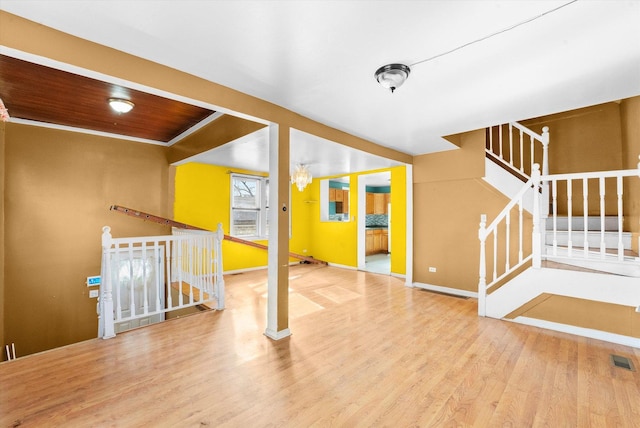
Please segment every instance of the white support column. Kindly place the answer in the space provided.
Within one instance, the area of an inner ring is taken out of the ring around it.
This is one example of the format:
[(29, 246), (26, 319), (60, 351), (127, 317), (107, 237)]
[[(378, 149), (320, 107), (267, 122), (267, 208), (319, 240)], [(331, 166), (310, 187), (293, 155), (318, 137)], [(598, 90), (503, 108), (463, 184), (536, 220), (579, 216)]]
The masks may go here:
[(413, 209), (413, 174), (412, 165), (408, 164), (405, 169), (406, 173), (406, 193), (405, 197), (406, 219), (406, 250), (405, 285), (408, 287), (413, 287)]
[(100, 306), (99, 331), (99, 337), (106, 339), (115, 337), (113, 313), (114, 308), (113, 304), (112, 287), (110, 261), (108, 252), (111, 246), (111, 241), (112, 237), (110, 233), (110, 227), (104, 226), (102, 229), (102, 255), (101, 278), (101, 290), (99, 308)]
[[(279, 125), (271, 123), (269, 127), (269, 178), (270, 182), (269, 195), (269, 208), (268, 269), (267, 326), (264, 334), (271, 339), (278, 340), (291, 335), (288, 325), (288, 243), (289, 194), (291, 187), (289, 183), (289, 128), (286, 128), (285, 138), (282, 138), (284, 133), (280, 133)], [(288, 185), (283, 187), (280, 183), (285, 181)]]

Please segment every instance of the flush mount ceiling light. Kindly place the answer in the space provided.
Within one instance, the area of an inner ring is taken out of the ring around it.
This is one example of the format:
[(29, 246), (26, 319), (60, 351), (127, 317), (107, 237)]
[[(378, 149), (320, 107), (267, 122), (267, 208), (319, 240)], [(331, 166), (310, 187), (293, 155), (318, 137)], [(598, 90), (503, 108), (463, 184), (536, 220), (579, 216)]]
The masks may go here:
[(296, 167), (294, 172), (291, 177), (291, 182), (295, 184), (299, 191), (303, 191), (306, 186), (312, 182), (312, 176), (306, 165), (302, 164), (298, 164)]
[(375, 79), (384, 87), (391, 90), (392, 93), (405, 82), (410, 73), (410, 67), (403, 64), (390, 64), (380, 67), (375, 73)]
[(111, 98), (110, 100), (109, 98), (109, 104), (113, 110), (114, 110), (119, 113), (128, 113), (134, 106), (134, 104), (130, 101), (122, 99)]
[(384, 87), (391, 90), (392, 93), (403, 84), (410, 74), (411, 68), (419, 64), (431, 61), (472, 45), (486, 40), (493, 37), (507, 32), (521, 26), (541, 18), (549, 14), (557, 11), (578, 1), (579, 0), (571, 0), (554, 8), (498, 31), (436, 55), (408, 65), (394, 63), (380, 67), (375, 73), (376, 80)]

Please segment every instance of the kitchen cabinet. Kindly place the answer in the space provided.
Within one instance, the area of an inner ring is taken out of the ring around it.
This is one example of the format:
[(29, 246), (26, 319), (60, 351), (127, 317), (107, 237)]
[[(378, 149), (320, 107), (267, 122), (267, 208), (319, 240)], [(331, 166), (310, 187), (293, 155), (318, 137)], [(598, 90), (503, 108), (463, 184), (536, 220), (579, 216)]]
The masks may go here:
[(380, 193), (375, 193), (374, 196), (374, 207), (373, 214), (387, 214), (388, 194)]
[(374, 194), (367, 191), (366, 196), (366, 214), (373, 214), (374, 212)]
[(366, 229), (365, 254), (368, 255), (382, 253), (388, 253), (388, 230), (380, 228), (380, 229)]
[(349, 213), (349, 190), (345, 190), (343, 188), (342, 192), (343, 194), (342, 199), (343, 197), (343, 213)]
[(334, 188), (329, 188), (329, 202), (335, 202), (336, 200), (336, 189)]
[(366, 192), (366, 214), (388, 214), (388, 205), (390, 201), (390, 193), (376, 193)]

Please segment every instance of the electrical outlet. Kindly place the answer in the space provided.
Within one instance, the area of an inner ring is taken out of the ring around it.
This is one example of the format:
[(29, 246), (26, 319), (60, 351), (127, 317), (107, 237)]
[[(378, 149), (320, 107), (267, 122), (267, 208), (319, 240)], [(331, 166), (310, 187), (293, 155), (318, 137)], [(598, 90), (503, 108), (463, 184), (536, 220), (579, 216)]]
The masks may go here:
[(89, 290), (89, 298), (97, 298), (99, 295), (99, 290)]
[(429, 267), (429, 272), (434, 273), (437, 271), (436, 267)]

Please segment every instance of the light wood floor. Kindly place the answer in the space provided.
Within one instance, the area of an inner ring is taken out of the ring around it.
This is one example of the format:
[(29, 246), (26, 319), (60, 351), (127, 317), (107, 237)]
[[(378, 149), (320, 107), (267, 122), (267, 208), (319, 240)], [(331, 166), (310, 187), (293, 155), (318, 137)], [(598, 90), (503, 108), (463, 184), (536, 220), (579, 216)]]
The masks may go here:
[(513, 427), (640, 427), (640, 374), (611, 366), (610, 353), (628, 356), (639, 369), (640, 352), (631, 348), (476, 316), (476, 302), (404, 287), (402, 280), (387, 276), (312, 265), (301, 265), (291, 268), (291, 329), (294, 335), (277, 343), (265, 337), (265, 272), (227, 276), (227, 309), (221, 312), (207, 312), (120, 334), (115, 339), (90, 341), (0, 364), (0, 426), (143, 427), (263, 427), (356, 426), (422, 427), (436, 426)]

